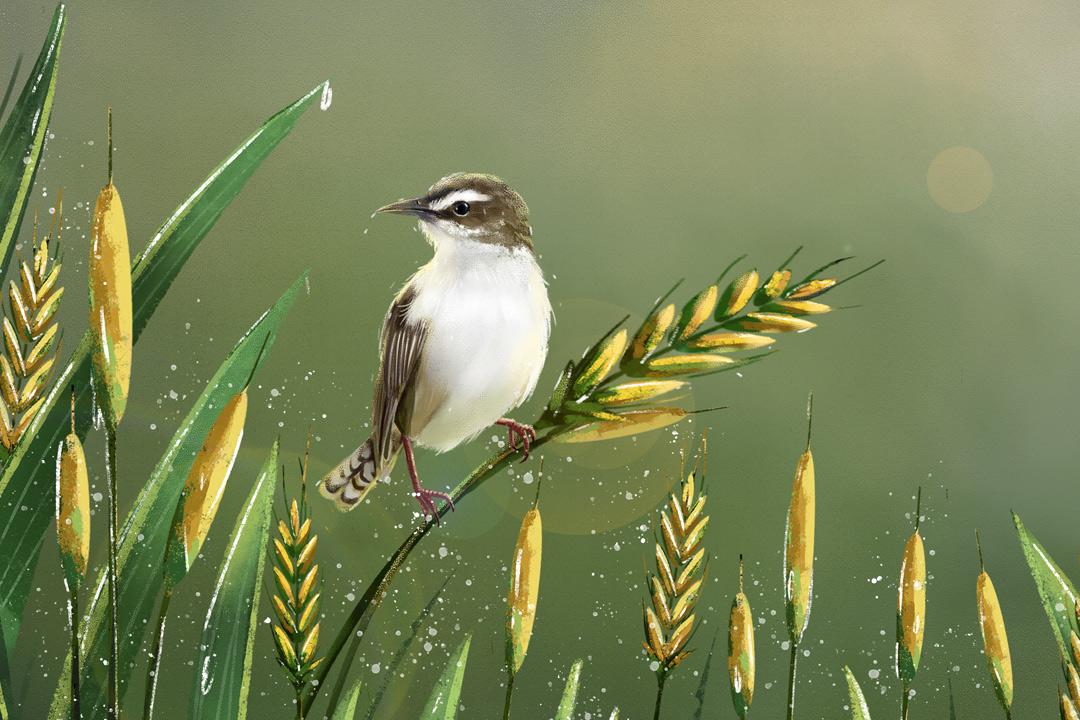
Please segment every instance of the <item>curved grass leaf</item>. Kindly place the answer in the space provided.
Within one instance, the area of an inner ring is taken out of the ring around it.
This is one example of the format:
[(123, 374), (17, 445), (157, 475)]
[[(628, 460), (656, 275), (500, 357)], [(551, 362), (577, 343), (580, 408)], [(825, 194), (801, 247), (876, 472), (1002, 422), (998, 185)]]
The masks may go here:
[[(174, 509), (193, 461), (221, 408), (247, 381), (273, 343), (278, 327), (306, 278), (306, 273), (257, 321), (238, 343), (212, 378), (183, 421), (140, 492), (120, 531), (118, 556), (119, 582), (117, 589), (120, 612), (120, 691), (122, 697), (133, 665), (142, 668), (140, 645), (147, 626), (151, 623), (156, 600), (162, 585), (162, 562)], [(82, 677), (82, 703), (84, 720), (104, 717), (106, 686), (103, 659), (108, 657), (109, 636), (107, 621), (106, 575), (103, 569), (98, 574), (89, 603), (82, 639), (82, 654), (85, 659)], [(53, 701), (54, 712), (65, 705), (70, 678), (65, 670), (60, 675)]]
[(1039, 596), (1058, 643), (1061, 657), (1070, 657), (1069, 641), (1070, 633), (1074, 631), (1080, 632), (1076, 623), (1075, 607), (1078, 595), (1072, 583), (1035, 537), (1028, 532), (1018, 515), (1013, 512), (1013, 520), (1016, 527), (1023, 553), (1035, 582)]
[(580, 677), (584, 661), (579, 659), (573, 663), (566, 681), (565, 687), (555, 716), (555, 720), (572, 720), (573, 713), (576, 703), (580, 681)]
[(849, 700), (852, 716), (852, 720), (870, 720), (870, 713), (863, 693), (855, 677), (849, 667), (845, 666), (844, 672), (848, 687), (849, 695)]
[[(83, 337), (28, 430), (28, 441), (20, 443), (5, 463), (0, 478), (0, 556), (6, 560), (0, 566), (0, 623), (5, 647), (13, 649), (38, 554), (54, 512), (54, 483), (51, 478), (57, 443), (68, 431), (68, 387), (75, 387), (79, 395), (75, 421), (78, 434), (84, 436), (91, 424), (89, 356), (92, 342), (89, 333)], [(285, 137), (322, 91), (322, 84), (269, 119), (202, 182), (161, 227), (133, 266), (134, 330), (137, 339), (177, 273), (222, 212), (269, 153)]]
[(278, 462), (278, 444), (275, 440), (231, 533), (211, 599), (200, 643), (189, 717), (201, 720), (245, 720), (247, 713), (247, 701), (258, 620), (258, 610)]
[(361, 681), (357, 680), (352, 687), (345, 701), (338, 706), (334, 711), (331, 720), (354, 720), (361, 689)]
[(0, 131), (0, 264), (0, 268), (7, 268), (41, 157), (53, 105), (60, 52), (66, 21), (66, 9), (61, 3), (54, 12), (50, 29), (36, 61), (6, 123)]
[(456, 718), (458, 706), (471, 639), (471, 635), (466, 635), (465, 639), (452, 656), (442, 674), (435, 685), (424, 710), (420, 716), (421, 720), (452, 720)]

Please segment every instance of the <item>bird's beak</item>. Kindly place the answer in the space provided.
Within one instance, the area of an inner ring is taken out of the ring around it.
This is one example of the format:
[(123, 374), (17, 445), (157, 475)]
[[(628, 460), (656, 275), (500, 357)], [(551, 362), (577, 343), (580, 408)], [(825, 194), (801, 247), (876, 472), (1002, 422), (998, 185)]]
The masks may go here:
[(385, 205), (376, 210), (377, 213), (385, 213), (394, 214), (411, 215), (423, 218), (430, 216), (433, 212), (427, 204), (426, 198), (421, 197), (411, 199), (403, 200)]

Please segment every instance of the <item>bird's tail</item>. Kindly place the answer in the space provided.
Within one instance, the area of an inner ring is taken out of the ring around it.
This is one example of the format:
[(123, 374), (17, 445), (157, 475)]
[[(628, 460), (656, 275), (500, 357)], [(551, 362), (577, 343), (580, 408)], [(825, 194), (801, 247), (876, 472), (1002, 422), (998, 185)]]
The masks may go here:
[(348, 511), (357, 506), (376, 485), (379, 480), (390, 474), (396, 454), (387, 462), (380, 465), (375, 453), (374, 440), (370, 438), (365, 442), (325, 476), (319, 486), (320, 494), (334, 501), (340, 511)]

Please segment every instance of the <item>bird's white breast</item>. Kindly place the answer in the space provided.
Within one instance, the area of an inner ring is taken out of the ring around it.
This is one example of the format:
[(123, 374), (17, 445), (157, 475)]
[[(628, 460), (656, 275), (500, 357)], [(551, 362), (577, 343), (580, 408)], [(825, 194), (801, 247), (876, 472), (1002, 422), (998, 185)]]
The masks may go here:
[(426, 322), (428, 330), (416, 381), (410, 432), (418, 443), (443, 452), (471, 438), (522, 403), (532, 393), (546, 357), (550, 327), (551, 310), (543, 277), (531, 250), (471, 241), (438, 242), (435, 257), (414, 276), (412, 283), (417, 293), (409, 309), (409, 320)]

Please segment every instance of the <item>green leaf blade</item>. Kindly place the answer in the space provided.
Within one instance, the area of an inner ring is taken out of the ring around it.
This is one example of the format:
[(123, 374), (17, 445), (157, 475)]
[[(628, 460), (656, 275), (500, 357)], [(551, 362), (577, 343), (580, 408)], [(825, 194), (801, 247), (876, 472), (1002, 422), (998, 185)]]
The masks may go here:
[(4, 269), (8, 267), (14, 244), (40, 162), (54, 100), (59, 58), (67, 17), (66, 8), (61, 3), (54, 12), (50, 29), (37, 59), (4, 127), (0, 131), (0, 261)]
[(1073, 584), (1040, 543), (1026, 528), (1018, 515), (1013, 512), (1013, 519), (1024, 556), (1036, 585), (1037, 590), (1045, 612), (1053, 630), (1058, 644), (1061, 657), (1068, 658), (1071, 654), (1069, 638), (1071, 632), (1079, 632), (1075, 610), (1078, 594)]
[[(91, 426), (90, 369), (91, 336), (87, 332), (75, 350), (68, 365), (59, 374), (43, 406), (26, 432), (27, 440), (19, 444), (5, 463), (0, 477), (0, 555), (6, 559), (0, 566), (0, 623), (5, 647), (13, 648), (40, 548), (53, 517), (54, 491), (51, 470), (58, 441), (69, 431), (68, 388), (74, 386), (77, 392), (76, 431), (83, 437)], [(135, 263), (133, 271), (134, 332), (136, 341), (173, 279), (224, 209), (261, 162), (295, 125), (302, 113), (313, 103), (324, 83), (271, 118), (203, 181), (162, 226)]]
[(423, 712), (420, 716), (421, 720), (455, 720), (472, 636), (468, 635), (451, 657), (445, 669), (435, 685)]
[(275, 441), (237, 520), (229, 539), (212, 595), (202, 634), (189, 713), (189, 717), (201, 720), (245, 720), (258, 618), (258, 612), (273, 503), (279, 446)]
[(361, 689), (361, 681), (357, 680), (352, 687), (344, 702), (339, 705), (334, 711), (331, 720), (355, 720), (356, 714), (356, 709), (360, 695)]
[(555, 715), (555, 720), (572, 720), (573, 713), (575, 708), (580, 682), (580, 678), (583, 666), (583, 660), (579, 659), (573, 663), (567, 678), (563, 693)]
[[(177, 430), (138, 496), (120, 531), (118, 561), (120, 581), (117, 589), (121, 611), (120, 683), (122, 696), (132, 665), (140, 669), (140, 644), (146, 629), (152, 621), (156, 598), (162, 585), (162, 563), (175, 507), (196, 454), (221, 408), (246, 383), (272, 345), (278, 328), (306, 278), (306, 274), (298, 279), (275, 304), (243, 336), (210, 381)], [(108, 657), (109, 636), (107, 624), (106, 573), (100, 571), (90, 597), (84, 630), (83, 653), (88, 660), (84, 665), (82, 691), (84, 720), (104, 717), (106, 683), (100, 664), (88, 659)], [(69, 680), (68, 672), (63, 670), (53, 700), (54, 710), (63, 700)]]
[(852, 720), (870, 720), (870, 715), (867, 703), (862, 690), (858, 682), (849, 667), (845, 666), (844, 671), (849, 693), (849, 700), (852, 716)]

